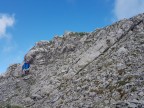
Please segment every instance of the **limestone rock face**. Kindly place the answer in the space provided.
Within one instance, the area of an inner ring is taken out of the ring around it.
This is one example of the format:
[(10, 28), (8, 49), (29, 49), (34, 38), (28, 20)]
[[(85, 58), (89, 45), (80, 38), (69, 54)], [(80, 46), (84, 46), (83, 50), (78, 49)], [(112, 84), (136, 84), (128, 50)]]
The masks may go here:
[(52, 41), (43, 41), (37, 42), (33, 48), (31, 48), (24, 58), (31, 63), (30, 74), (23, 78), (20, 76), (21, 72), (21, 68), (22, 64), (15, 64), (10, 66), (7, 71), (5, 75), (0, 76), (0, 105), (3, 106), (8, 103), (14, 105), (18, 105), (29, 108), (143, 108), (144, 106), (144, 14), (140, 14), (129, 19), (125, 19), (115, 23), (114, 24), (94, 31), (89, 33), (81, 32), (82, 33), (73, 32), (69, 32), (65, 33), (62, 37), (55, 36)]

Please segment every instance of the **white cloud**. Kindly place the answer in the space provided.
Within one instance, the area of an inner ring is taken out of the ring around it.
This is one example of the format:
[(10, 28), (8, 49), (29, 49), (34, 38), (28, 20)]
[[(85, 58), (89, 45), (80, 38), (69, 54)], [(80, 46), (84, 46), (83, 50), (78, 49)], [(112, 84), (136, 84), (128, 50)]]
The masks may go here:
[(13, 51), (17, 50), (18, 46), (18, 44), (13, 40), (11, 40), (7, 42), (4, 42), (4, 45), (2, 45), (1, 52), (5, 54), (5, 53), (8, 54), (9, 54)]
[(144, 11), (144, 0), (115, 0), (114, 11), (113, 9), (116, 20), (119, 20), (125, 18), (129, 18), (140, 13), (143, 13)]
[(3, 50), (1, 50), (5, 53), (7, 53), (13, 50), (14, 48), (15, 50), (15, 46), (7, 46), (3, 47)]
[(7, 35), (6, 31), (7, 27), (12, 27), (14, 24), (15, 20), (13, 15), (11, 16), (10, 16), (6, 14), (0, 14), (0, 38), (5, 37), (7, 37)]

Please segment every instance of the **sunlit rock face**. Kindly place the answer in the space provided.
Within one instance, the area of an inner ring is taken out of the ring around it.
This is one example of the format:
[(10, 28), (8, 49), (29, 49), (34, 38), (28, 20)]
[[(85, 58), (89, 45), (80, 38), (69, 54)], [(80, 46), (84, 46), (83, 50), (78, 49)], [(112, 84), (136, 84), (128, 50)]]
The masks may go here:
[(89, 33), (81, 32), (66, 32), (62, 37), (55, 36), (53, 40), (49, 41), (41, 41), (37, 42), (33, 48), (31, 48), (24, 58), (25, 60), (30, 62), (31, 66), (29, 75), (22, 78), (21, 75), (21, 68), (23, 63), (11, 65), (3, 76), (0, 76), (0, 105), (5, 106), (6, 104), (17, 105), (24, 107), (31, 108), (143, 108), (144, 106), (144, 14), (140, 14), (129, 19), (125, 19), (115, 23), (111, 25), (94, 31)]

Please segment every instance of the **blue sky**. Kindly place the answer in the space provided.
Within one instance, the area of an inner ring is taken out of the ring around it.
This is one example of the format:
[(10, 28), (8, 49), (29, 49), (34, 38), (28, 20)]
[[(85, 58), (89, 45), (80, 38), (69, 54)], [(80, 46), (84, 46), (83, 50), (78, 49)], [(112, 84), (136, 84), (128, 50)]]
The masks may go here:
[(24, 56), (31, 47), (34, 46), (35, 42), (42, 40), (50, 40), (56, 35), (63, 35), (65, 31), (84, 32), (90, 32), (96, 29), (96, 28), (100, 28), (111, 24), (114, 22), (124, 18), (128, 18), (137, 14), (144, 12), (144, 0), (0, 0), (0, 56), (0, 73), (5, 72), (7, 68), (10, 64), (17, 63), (21, 63)]

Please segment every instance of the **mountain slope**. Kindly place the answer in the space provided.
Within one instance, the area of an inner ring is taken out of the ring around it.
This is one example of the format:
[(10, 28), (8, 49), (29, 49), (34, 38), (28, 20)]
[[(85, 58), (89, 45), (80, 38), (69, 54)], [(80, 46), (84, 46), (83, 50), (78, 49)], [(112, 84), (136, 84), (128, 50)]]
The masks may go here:
[(90, 33), (82, 33), (72, 32), (66, 33), (61, 37), (56, 37), (51, 41), (43, 41), (37, 42), (35, 46), (25, 55), (25, 59), (31, 61), (31, 66), (30, 75), (26, 76), (24, 81), (20, 76), (21, 64), (15, 64), (9, 67), (7, 71), (5, 76), (0, 76), (0, 104), (3, 105), (7, 103), (24, 106), (30, 108), (97, 108), (117, 108), (130, 107), (134, 108), (137, 107), (141, 108), (144, 107), (144, 14), (140, 14), (136, 16), (129, 19), (125, 19), (115, 23), (113, 25), (98, 29)]

